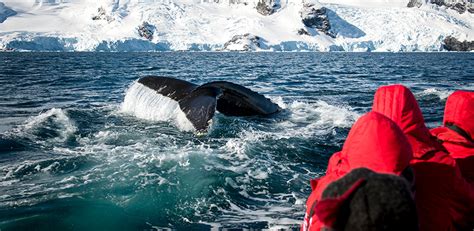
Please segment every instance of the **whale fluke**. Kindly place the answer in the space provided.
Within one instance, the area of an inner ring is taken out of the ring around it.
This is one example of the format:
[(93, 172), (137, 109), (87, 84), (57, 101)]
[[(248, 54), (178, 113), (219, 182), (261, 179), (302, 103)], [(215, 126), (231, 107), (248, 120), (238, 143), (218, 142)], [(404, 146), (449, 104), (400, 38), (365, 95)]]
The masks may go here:
[(173, 78), (165, 77), (148, 76), (139, 79), (138, 82), (144, 85), (160, 94), (168, 97), (174, 100), (178, 101), (184, 98), (199, 86), (183, 80)]
[(269, 115), (277, 112), (280, 110), (279, 106), (260, 94), (240, 85), (225, 81), (216, 81), (201, 85), (199, 88), (208, 87), (213, 87), (218, 88), (222, 90), (222, 95), (218, 98), (217, 105), (217, 110), (227, 116), (244, 116), (265, 115)]
[(225, 81), (216, 81), (207, 83), (200, 86), (186, 81), (168, 77), (149, 76), (138, 79), (138, 82), (147, 87), (156, 91), (156, 93), (178, 102), (180, 108), (198, 132), (205, 132), (208, 128), (216, 110), (227, 116), (254, 116), (258, 115), (263, 116), (275, 113), (281, 110), (279, 106), (260, 94), (240, 85)]
[(191, 122), (197, 131), (203, 131), (207, 130), (208, 126), (214, 115), (216, 110), (217, 98), (221, 91), (216, 88), (197, 88), (184, 98), (178, 102), (181, 109), (185, 114), (186, 116)]

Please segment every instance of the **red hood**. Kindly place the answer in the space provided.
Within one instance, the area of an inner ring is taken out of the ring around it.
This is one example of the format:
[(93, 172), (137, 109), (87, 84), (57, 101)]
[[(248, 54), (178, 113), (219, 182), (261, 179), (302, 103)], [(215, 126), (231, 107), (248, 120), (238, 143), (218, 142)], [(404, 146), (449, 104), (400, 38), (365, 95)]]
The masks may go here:
[[(456, 132), (448, 128), (444, 127), (437, 127), (439, 128), (432, 129), (431, 132), (434, 136), (436, 136), (438, 140), (442, 141), (443, 145), (449, 153), (449, 155), (457, 160), (459, 165), (459, 161), (468, 161), (466, 160), (460, 160), (458, 159), (471, 158), (474, 156), (474, 142), (467, 139)], [(474, 168), (473, 170), (472, 167), (467, 168), (472, 170), (474, 174)], [(469, 160), (474, 162), (474, 159)], [(472, 164), (469, 166), (474, 166)]]
[(414, 156), (418, 158), (431, 151), (443, 149), (440, 145), (436, 143), (425, 125), (423, 116), (415, 97), (409, 89), (402, 85), (381, 86), (375, 93), (372, 110), (380, 113), (386, 116), (395, 122), (407, 136), (410, 143), (413, 149)]
[[(432, 129), (430, 131), (433, 136), (437, 137), (437, 139), (443, 142), (444, 146), (446, 141), (447, 142), (455, 144), (464, 146), (468, 148), (474, 148), (474, 142), (467, 139), (463, 136), (456, 132), (446, 127), (440, 127)], [(452, 155), (451, 151), (450, 152)]]
[(385, 116), (375, 112), (370, 112), (363, 116), (355, 123), (350, 131), (342, 149), (342, 153), (349, 168), (349, 170), (361, 167), (365, 167), (380, 173), (387, 173), (400, 175), (403, 170), (408, 166), (412, 158), (412, 149), (405, 136), (398, 126)]
[(446, 123), (452, 123), (463, 130), (469, 135), (471, 140), (474, 139), (474, 92), (464, 91), (456, 91), (448, 97), (445, 108), (443, 125), (444, 124), (446, 127)]
[(307, 209), (303, 227), (311, 226), (310, 230), (319, 230), (323, 225), (317, 218), (311, 215), (316, 202), (320, 200), (323, 192), (329, 184), (337, 180), (353, 169), (361, 167), (368, 168), (376, 172), (383, 173), (400, 175), (404, 169), (408, 167), (412, 158), (412, 149), (405, 136), (398, 126), (388, 118), (376, 112), (369, 112), (357, 120), (357, 121), (352, 127), (344, 144), (342, 151), (336, 153), (330, 158), (327, 171), (325, 176), (311, 181), (311, 186), (313, 190), (306, 203)]

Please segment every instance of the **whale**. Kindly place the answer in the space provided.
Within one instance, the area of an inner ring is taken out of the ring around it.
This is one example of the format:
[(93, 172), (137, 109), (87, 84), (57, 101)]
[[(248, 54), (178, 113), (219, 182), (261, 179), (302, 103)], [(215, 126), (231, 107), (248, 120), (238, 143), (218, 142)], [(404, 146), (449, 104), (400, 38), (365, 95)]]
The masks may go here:
[(216, 111), (226, 116), (268, 116), (278, 112), (282, 109), (266, 97), (241, 85), (226, 81), (214, 81), (199, 85), (183, 80), (171, 77), (151, 76), (147, 76), (139, 79), (137, 82), (153, 90), (158, 94), (166, 97), (177, 102), (181, 110), (199, 133), (207, 132)]

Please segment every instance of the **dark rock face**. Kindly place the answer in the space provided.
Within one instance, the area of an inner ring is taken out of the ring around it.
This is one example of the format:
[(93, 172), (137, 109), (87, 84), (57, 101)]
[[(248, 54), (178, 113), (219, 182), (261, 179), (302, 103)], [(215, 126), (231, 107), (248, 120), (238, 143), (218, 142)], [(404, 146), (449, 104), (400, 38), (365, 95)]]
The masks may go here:
[(299, 29), (297, 33), (299, 34), (297, 35), (310, 35), (310, 33), (308, 31), (303, 28), (302, 28), (300, 29)]
[(465, 13), (467, 11), (470, 13), (474, 13), (474, 8), (470, 7), (466, 2), (450, 3), (445, 2), (445, 0), (431, 0), (431, 3), (435, 4), (439, 6), (446, 6), (446, 7), (454, 10), (461, 14)]
[(312, 28), (314, 28), (332, 37), (334, 37), (334, 36), (330, 31), (331, 27), (329, 19), (327, 15), (327, 9), (324, 7), (312, 4), (305, 4), (304, 3), (303, 8), (300, 12), (300, 15), (302, 19), (303, 24), (307, 27)]
[(266, 16), (269, 15), (273, 14), (277, 9), (279, 7), (278, 0), (259, 0), (256, 7), (258, 13), (259, 13)]
[(92, 19), (93, 20), (97, 21), (100, 20), (107, 20), (105, 21), (110, 22), (114, 21), (113, 17), (112, 17), (106, 13), (106, 10), (102, 7), (98, 8), (98, 10), (97, 15), (93, 16)]
[(155, 32), (156, 27), (152, 25), (147, 22), (144, 22), (137, 28), (139, 36), (144, 38), (150, 41), (153, 40), (154, 30)]
[[(434, 4), (443, 7), (449, 8), (454, 10), (461, 14), (465, 13), (466, 11), (470, 13), (474, 13), (474, 8), (470, 6), (467, 2), (463, 2), (451, 3), (445, 0), (429, 0), (428, 3)], [(407, 3), (407, 7), (418, 7), (418, 8), (422, 6), (424, 1), (422, 0), (410, 0), (408, 4)]]
[(449, 36), (445, 38), (443, 42), (445, 43), (443, 45), (444, 49), (445, 49), (449, 51), (470, 51), (474, 50), (474, 41), (466, 41), (466, 40), (462, 42), (451, 36)]
[(441, 6), (445, 5), (444, 0), (431, 0), (432, 5), (433, 4), (437, 4), (435, 5)]
[(461, 14), (466, 12), (467, 11), (467, 7), (466, 3), (457, 3), (455, 4), (450, 8), (457, 11)]
[(407, 3), (407, 7), (411, 8), (414, 7), (418, 7), (418, 8), (422, 6), (422, 3), (418, 0), (410, 0), (408, 4)]
[(260, 37), (247, 33), (243, 35), (236, 35), (232, 37), (232, 39), (225, 43), (223, 48), (224, 50), (235, 51), (249, 51), (254, 50), (258, 48), (261, 48), (261, 43), (264, 40)]

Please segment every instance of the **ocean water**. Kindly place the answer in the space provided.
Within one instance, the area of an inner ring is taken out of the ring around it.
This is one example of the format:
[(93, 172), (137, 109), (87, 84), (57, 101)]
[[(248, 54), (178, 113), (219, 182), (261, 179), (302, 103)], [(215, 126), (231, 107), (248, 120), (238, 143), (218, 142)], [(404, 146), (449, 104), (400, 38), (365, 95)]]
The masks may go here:
[[(329, 156), (340, 149), (351, 126), (361, 115), (370, 110), (374, 91), (381, 85), (401, 83), (411, 88), (418, 100), (429, 127), (440, 126), (446, 97), (456, 89), (474, 89), (474, 53), (411, 53), (407, 54), (371, 53), (177, 53), (0, 53), (0, 230), (149, 230), (172, 229), (180, 230), (271, 229), (297, 229), (304, 215), (304, 203), (310, 192), (309, 179), (323, 175)], [(209, 134), (197, 137), (176, 115), (178, 111), (152, 100), (152, 94), (137, 94), (136, 79), (148, 75), (170, 76), (200, 84), (217, 80), (233, 81), (261, 93), (280, 105), (285, 110), (269, 117), (226, 117), (217, 113)], [(143, 100), (154, 101), (149, 105), (143, 104)]]

